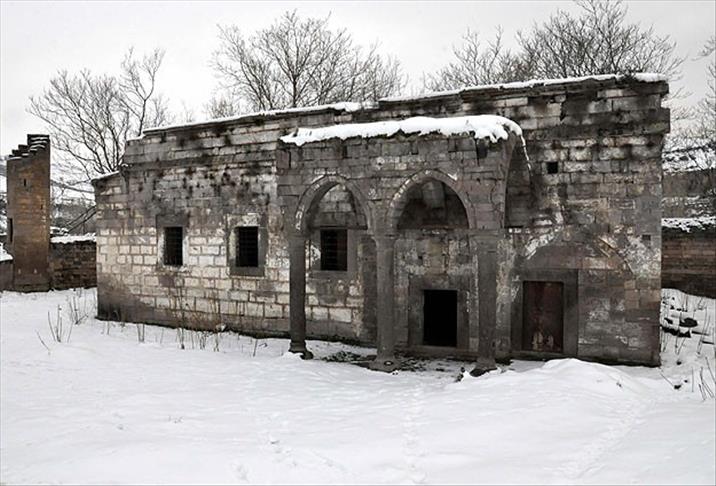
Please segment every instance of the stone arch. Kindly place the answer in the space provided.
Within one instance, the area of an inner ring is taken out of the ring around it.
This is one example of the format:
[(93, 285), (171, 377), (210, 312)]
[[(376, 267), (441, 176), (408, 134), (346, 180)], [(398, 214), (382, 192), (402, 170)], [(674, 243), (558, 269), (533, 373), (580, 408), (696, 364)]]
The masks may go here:
[(437, 170), (432, 170), (428, 169), (415, 173), (401, 184), (391, 199), (388, 209), (386, 223), (385, 221), (386, 229), (389, 234), (395, 234), (398, 229), (398, 223), (403, 212), (408, 202), (408, 195), (410, 190), (426, 182), (433, 180), (443, 183), (452, 191), (457, 195), (465, 211), (467, 218), (468, 228), (473, 229), (476, 227), (471, 203), (463, 193), (458, 186), (457, 181), (446, 174)]
[(628, 262), (615, 246), (606, 241), (600, 236), (586, 230), (572, 231), (566, 230), (556, 234), (552, 233), (544, 234), (531, 238), (525, 245), (523, 255), (527, 268), (551, 268), (550, 262), (564, 262), (566, 268), (570, 268), (570, 258), (578, 258), (582, 261), (581, 268), (588, 268), (592, 265), (593, 269), (619, 271), (624, 272), (625, 276), (633, 276), (633, 271)]
[(309, 230), (308, 226), (310, 217), (310, 211), (314, 204), (321, 200), (326, 193), (336, 186), (341, 185), (352, 195), (364, 217), (369, 231), (373, 231), (373, 212), (370, 203), (356, 184), (342, 176), (336, 175), (326, 175), (316, 180), (304, 191), (299, 200), (294, 216), (293, 226), (295, 231), (301, 234), (307, 234)]

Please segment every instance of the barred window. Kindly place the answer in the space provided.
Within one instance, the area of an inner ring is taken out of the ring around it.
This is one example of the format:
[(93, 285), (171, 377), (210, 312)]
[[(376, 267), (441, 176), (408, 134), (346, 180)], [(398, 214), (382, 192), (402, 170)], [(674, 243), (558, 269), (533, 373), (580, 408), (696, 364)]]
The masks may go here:
[(343, 271), (347, 271), (347, 229), (321, 229), (320, 234), (321, 262), (321, 270)]
[(236, 257), (236, 267), (259, 267), (259, 228), (255, 226), (236, 227), (236, 247), (235, 251)]
[(164, 227), (164, 265), (179, 266), (183, 265), (183, 227)]

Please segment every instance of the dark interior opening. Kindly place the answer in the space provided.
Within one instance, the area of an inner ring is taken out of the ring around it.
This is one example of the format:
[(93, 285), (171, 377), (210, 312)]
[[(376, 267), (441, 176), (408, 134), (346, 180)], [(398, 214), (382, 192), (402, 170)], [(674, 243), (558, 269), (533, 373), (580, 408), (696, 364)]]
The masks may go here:
[(424, 290), (424, 312), (423, 343), (426, 345), (434, 346), (457, 347), (457, 291), (453, 290)]
[(523, 350), (547, 352), (562, 352), (563, 346), (564, 284), (560, 282), (532, 281), (524, 281), (523, 286), (523, 321), (522, 346)]
[(183, 227), (165, 227), (164, 242), (164, 265), (179, 266), (183, 265)]
[(320, 229), (321, 270), (338, 271), (347, 271), (347, 229)]
[(239, 227), (236, 229), (237, 233), (236, 238), (236, 265), (239, 267), (259, 267), (258, 257), (259, 253), (258, 231), (258, 227), (252, 226), (250, 227)]

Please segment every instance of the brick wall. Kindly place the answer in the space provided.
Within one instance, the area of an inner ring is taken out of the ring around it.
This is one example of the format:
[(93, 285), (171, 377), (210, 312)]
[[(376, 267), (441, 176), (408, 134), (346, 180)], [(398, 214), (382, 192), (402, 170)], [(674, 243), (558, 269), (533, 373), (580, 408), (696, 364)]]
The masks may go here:
[(73, 241), (71, 242), (51, 242), (50, 268), (52, 288), (58, 290), (80, 287), (96, 287), (96, 245), (94, 241)]
[(663, 218), (691, 217), (716, 214), (716, 169), (706, 169), (680, 172), (665, 172), (663, 176)]
[(8, 202), (7, 206), (8, 226), (8, 238), (7, 247), (14, 259), (14, 270), (13, 285), (15, 289), (32, 291), (47, 290), (50, 285), (49, 259), (50, 211), (50, 170), (51, 150), (49, 138), (43, 135), (27, 135), (27, 145), (20, 145), (12, 154), (7, 163)]
[(13, 264), (12, 260), (5, 260), (0, 262), (0, 291), (7, 290), (11, 290), (12, 288)]
[(716, 226), (705, 229), (692, 229), (689, 233), (675, 228), (664, 228), (662, 235), (662, 287), (667, 288), (674, 288), (691, 293), (716, 298)]

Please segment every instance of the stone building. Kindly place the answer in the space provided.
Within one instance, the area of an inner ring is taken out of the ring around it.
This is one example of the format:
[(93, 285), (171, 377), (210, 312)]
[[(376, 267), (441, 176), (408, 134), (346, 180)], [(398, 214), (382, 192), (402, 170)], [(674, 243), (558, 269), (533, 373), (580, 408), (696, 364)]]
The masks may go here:
[(208, 329), (218, 325), (257, 335), (291, 335), (291, 350), (309, 358), (305, 337), (343, 340), (378, 346), (375, 369), (393, 369), (397, 353), (475, 358), (477, 371), (493, 368), (496, 359), (574, 356), (585, 359), (654, 365), (659, 363), (660, 261), (661, 255), (661, 155), (663, 138), (669, 129), (669, 111), (661, 106), (669, 85), (655, 75), (607, 76), (487, 86), (409, 98), (385, 99), (373, 104), (344, 104), (257, 114), (222, 120), (152, 129), (128, 143), (121, 172), (96, 180), (98, 309), (100, 317)]

